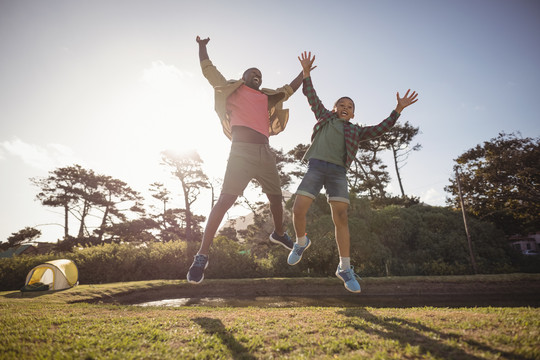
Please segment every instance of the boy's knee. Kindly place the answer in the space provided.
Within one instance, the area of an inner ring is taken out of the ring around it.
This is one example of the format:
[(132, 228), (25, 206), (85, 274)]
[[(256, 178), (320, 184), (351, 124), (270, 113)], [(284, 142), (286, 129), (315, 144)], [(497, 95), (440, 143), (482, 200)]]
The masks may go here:
[(346, 211), (344, 212), (340, 212), (334, 215), (334, 222), (337, 224), (342, 225), (346, 225), (348, 222), (348, 215)]
[(333, 219), (336, 224), (347, 224), (348, 220), (348, 207), (340, 206), (334, 206), (332, 209), (332, 215)]

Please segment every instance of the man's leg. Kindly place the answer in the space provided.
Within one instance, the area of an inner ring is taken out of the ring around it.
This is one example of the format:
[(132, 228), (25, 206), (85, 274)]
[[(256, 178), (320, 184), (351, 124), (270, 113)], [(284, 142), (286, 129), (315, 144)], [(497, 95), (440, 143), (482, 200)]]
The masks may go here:
[(187, 276), (188, 283), (198, 284), (202, 282), (204, 278), (204, 271), (208, 265), (208, 255), (214, 236), (225, 214), (234, 203), (237, 197), (236, 195), (226, 194), (222, 193), (220, 197), (210, 213), (203, 237), (202, 243), (198, 252), (195, 256), (192, 264), (188, 271)]
[(214, 238), (218, 228), (222, 221), (225, 214), (232, 206), (236, 200), (238, 196), (237, 195), (227, 194), (222, 193), (219, 198), (217, 202), (214, 206), (211, 211), (206, 225), (201, 244), (198, 254), (208, 255), (210, 247)]
[(270, 209), (273, 219), (274, 226), (276, 234), (282, 237), (284, 233), (283, 216), (283, 212), (282, 195), (274, 195), (266, 194), (270, 204)]
[(283, 212), (282, 195), (271, 195), (267, 194), (270, 204), (270, 212), (271, 210), (274, 226), (274, 231), (270, 234), (269, 238), (271, 242), (282, 245), (289, 250), (291, 250), (293, 246), (293, 242), (289, 236), (285, 231), (283, 221)]

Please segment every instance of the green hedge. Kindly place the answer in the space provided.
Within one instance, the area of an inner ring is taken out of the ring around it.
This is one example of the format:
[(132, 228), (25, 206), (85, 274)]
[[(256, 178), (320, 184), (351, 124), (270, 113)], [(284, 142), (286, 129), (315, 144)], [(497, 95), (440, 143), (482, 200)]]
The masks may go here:
[[(369, 203), (361, 199), (353, 199), (349, 213), (349, 223), (351, 238), (351, 262), (361, 276), (446, 275), (472, 274), (470, 257), (461, 213), (450, 209), (418, 205), (407, 208), (392, 206), (377, 211), (370, 209)], [(184, 279), (200, 244), (183, 241), (172, 241), (136, 245), (132, 243), (120, 244), (107, 244), (76, 249), (72, 252), (37, 256), (20, 256), (9, 259), (0, 259), (0, 290), (12, 290), (21, 288), (29, 271), (36, 265), (54, 259), (65, 258), (73, 260), (79, 269), (79, 282), (85, 284), (161, 279)], [(298, 265), (290, 266), (286, 262), (288, 251), (280, 246), (273, 245), (265, 238), (257, 244), (253, 242), (240, 243), (223, 236), (218, 236), (211, 247), (209, 268), (205, 271), (205, 278), (295, 277), (300, 276), (333, 276), (339, 260), (334, 234), (334, 227), (328, 205), (325, 200), (315, 202), (308, 214), (308, 235), (313, 244)], [(469, 225), (476, 262), (481, 273), (540, 272), (540, 257), (524, 257), (510, 247), (504, 235), (492, 224), (470, 218)], [(251, 251), (255, 245), (259, 247), (259, 251)], [(295, 234), (291, 225), (288, 234)]]
[(50, 260), (63, 258), (73, 260), (79, 269), (79, 282), (85, 284), (158, 279), (173, 279), (184, 278), (191, 263), (187, 261), (186, 252), (186, 243), (181, 241), (163, 243), (153, 243), (145, 245), (121, 244), (105, 244), (98, 246), (76, 249), (72, 252), (37, 256), (28, 256), (24, 255), (0, 260), (0, 290), (12, 290), (21, 288), (24, 284), (27, 274), (33, 267)]

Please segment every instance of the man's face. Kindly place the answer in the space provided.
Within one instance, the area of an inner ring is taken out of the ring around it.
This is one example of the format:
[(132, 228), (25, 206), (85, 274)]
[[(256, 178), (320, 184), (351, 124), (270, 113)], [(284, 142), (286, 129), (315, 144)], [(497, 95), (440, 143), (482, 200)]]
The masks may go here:
[(262, 83), (262, 75), (261, 71), (256, 68), (250, 68), (244, 72), (243, 79), (244, 80), (246, 85), (251, 88), (253, 89), (258, 90)]
[(343, 99), (339, 99), (335, 106), (333, 110), (338, 116), (341, 119), (348, 121), (353, 118), (354, 118), (354, 104), (351, 99), (345, 98), (341, 98)]

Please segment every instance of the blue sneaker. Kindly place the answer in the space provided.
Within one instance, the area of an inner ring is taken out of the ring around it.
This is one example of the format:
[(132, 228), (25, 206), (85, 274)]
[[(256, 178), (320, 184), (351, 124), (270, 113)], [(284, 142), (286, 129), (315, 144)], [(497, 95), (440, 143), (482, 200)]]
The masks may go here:
[(294, 265), (298, 263), (301, 259), (304, 251), (311, 245), (311, 241), (306, 237), (307, 242), (305, 246), (301, 246), (296, 243), (295, 242), (293, 248), (291, 251), (288, 257), (287, 261), (289, 265)]
[(354, 269), (352, 265), (351, 268), (347, 270), (341, 270), (341, 269), (338, 264), (338, 267), (335, 274), (339, 278), (344, 282), (344, 285), (347, 290), (354, 293), (359, 293), (361, 292), (361, 288), (357, 280), (355, 278), (359, 276), (354, 272)]
[(202, 282), (204, 278), (204, 271), (208, 265), (208, 256), (200, 254), (194, 256), (194, 260), (187, 274), (187, 280), (189, 283), (198, 284)]
[(270, 236), (269, 238), (271, 242), (282, 245), (283, 246), (289, 250), (293, 250), (293, 243), (288, 234), (286, 233), (282, 236), (277, 235), (275, 231), (274, 231)]

